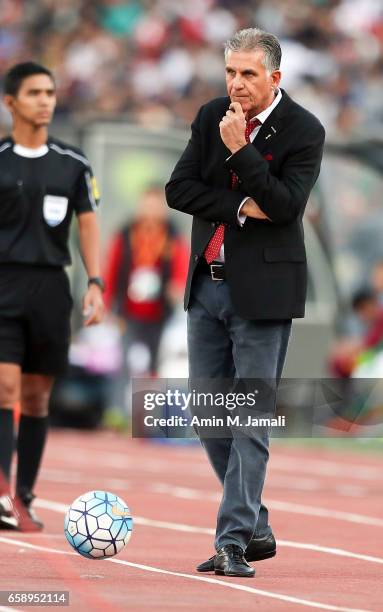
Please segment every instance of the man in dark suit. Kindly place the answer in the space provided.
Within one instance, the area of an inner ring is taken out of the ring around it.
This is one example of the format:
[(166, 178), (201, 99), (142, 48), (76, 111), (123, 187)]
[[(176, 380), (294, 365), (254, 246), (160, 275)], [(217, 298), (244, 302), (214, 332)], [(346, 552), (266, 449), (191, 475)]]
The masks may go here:
[[(274, 392), (280, 379), (287, 349), (292, 319), (304, 316), (306, 289), (306, 259), (302, 219), (309, 195), (319, 173), (324, 141), (324, 128), (314, 116), (296, 103), (279, 87), (281, 48), (276, 36), (252, 27), (236, 33), (225, 45), (227, 97), (212, 100), (200, 109), (192, 125), (192, 135), (166, 186), (168, 206), (193, 216), (191, 259), (185, 295), (185, 307), (188, 311), (188, 339), (190, 378), (195, 379), (274, 381)], [(249, 434), (237, 436), (233, 427), (229, 436), (199, 436), (211, 463), (223, 486), (223, 496), (218, 514), (215, 545), (217, 555), (198, 566), (197, 571), (213, 571), (230, 576), (253, 576), (255, 571), (247, 562), (273, 557), (276, 552), (275, 540), (268, 522), (268, 512), (261, 499), (268, 458), (268, 428), (253, 428)]]

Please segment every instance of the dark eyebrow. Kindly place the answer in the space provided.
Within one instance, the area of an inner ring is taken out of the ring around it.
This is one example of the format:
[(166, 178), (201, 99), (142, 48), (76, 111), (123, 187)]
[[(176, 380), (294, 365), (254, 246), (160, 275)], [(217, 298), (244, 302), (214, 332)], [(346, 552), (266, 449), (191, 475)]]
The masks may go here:
[(48, 93), (55, 93), (56, 91), (57, 90), (53, 87), (51, 88), (32, 88), (28, 90), (28, 93), (31, 93), (36, 94), (41, 92), (44, 91)]
[[(249, 68), (246, 68), (241, 71), (240, 70), (241, 74), (248, 75), (256, 75), (257, 73), (258, 72), (253, 69)], [(230, 66), (226, 66), (226, 71), (236, 71), (235, 68), (234, 68)]]

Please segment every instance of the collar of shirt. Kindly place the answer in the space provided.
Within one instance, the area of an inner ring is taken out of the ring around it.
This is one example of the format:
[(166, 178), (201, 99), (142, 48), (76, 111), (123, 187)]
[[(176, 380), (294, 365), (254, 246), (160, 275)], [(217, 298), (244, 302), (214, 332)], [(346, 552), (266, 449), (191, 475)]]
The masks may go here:
[(251, 119), (251, 121), (258, 119), (261, 125), (257, 125), (251, 133), (250, 136), (251, 140), (253, 140), (258, 132), (261, 126), (266, 120), (282, 99), (282, 94), (280, 88), (277, 94), (274, 99), (271, 105), (269, 106), (260, 113)]
[(44, 156), (49, 150), (47, 144), (42, 145), (36, 148), (31, 148), (18, 144), (14, 144), (13, 149), (14, 153), (20, 156), (28, 158), (36, 158)]

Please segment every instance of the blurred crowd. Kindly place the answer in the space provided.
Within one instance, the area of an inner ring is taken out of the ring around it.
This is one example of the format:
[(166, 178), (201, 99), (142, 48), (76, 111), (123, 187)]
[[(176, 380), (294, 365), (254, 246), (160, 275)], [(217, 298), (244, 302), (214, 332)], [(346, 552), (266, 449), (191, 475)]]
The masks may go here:
[[(383, 87), (383, 4), (381, 0), (191, 0), (7, 0), (0, 0), (0, 75), (15, 62), (33, 58), (53, 69), (57, 77), (59, 100), (58, 113), (65, 117), (71, 115), (80, 120), (127, 115), (139, 124), (184, 126), (190, 122), (198, 106), (211, 97), (224, 94), (223, 42), (239, 28), (257, 26), (272, 31), (281, 38), (283, 50), (283, 85), (289, 92), (320, 117), (331, 135), (348, 134), (383, 125), (383, 109), (380, 93)], [(4, 110), (0, 122), (6, 122)]]
[(330, 374), (343, 378), (348, 378), (356, 374), (363, 377), (381, 377), (383, 372), (383, 260), (378, 260), (372, 268), (367, 284), (362, 285), (354, 294), (350, 303), (352, 315), (349, 321), (347, 332), (340, 335), (330, 350), (328, 365)]

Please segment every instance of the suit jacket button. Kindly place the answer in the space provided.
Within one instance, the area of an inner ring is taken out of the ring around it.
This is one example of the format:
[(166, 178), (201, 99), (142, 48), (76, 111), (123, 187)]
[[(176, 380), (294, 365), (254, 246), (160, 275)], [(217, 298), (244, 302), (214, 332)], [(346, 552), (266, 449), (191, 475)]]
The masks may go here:
[(196, 254), (195, 256), (194, 254), (194, 261), (197, 262), (199, 258), (200, 257)]
[(211, 222), (211, 226), (214, 227), (216, 226), (216, 223), (215, 222)]

